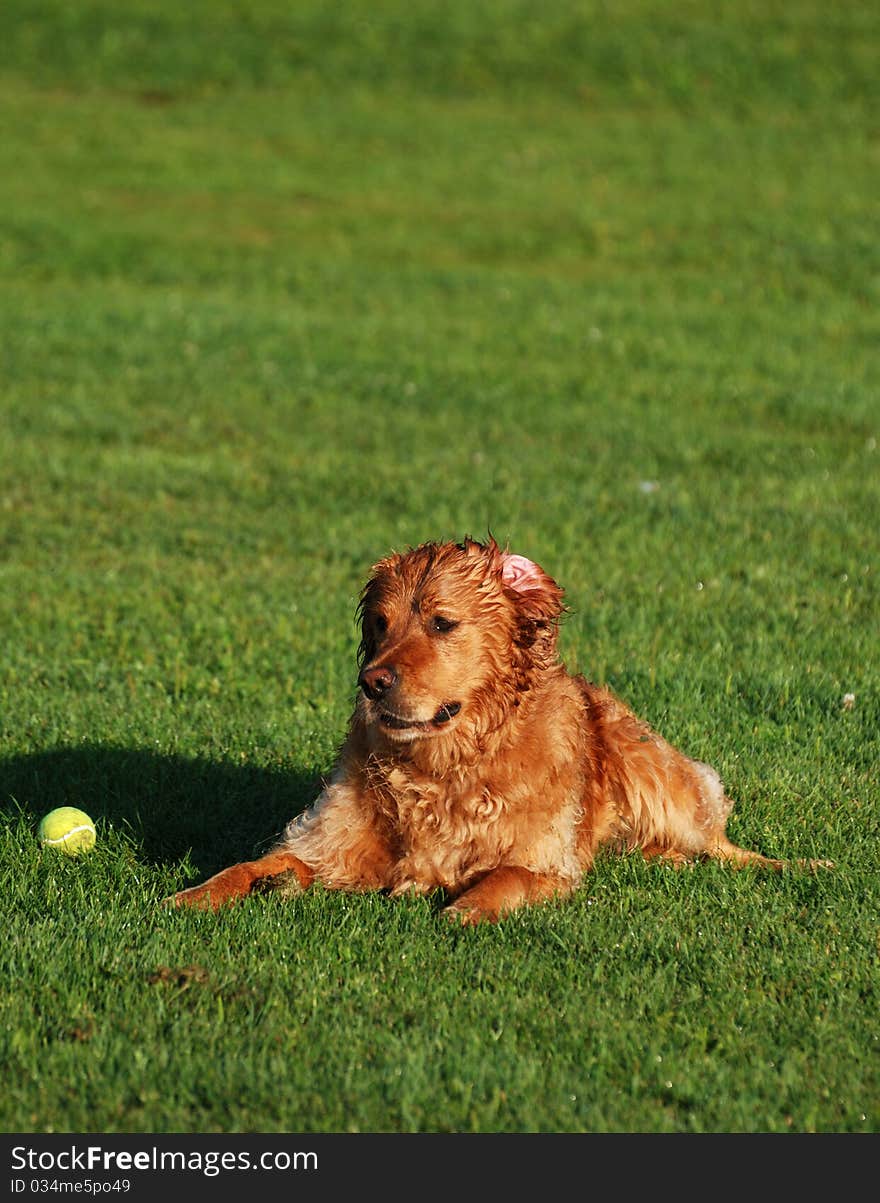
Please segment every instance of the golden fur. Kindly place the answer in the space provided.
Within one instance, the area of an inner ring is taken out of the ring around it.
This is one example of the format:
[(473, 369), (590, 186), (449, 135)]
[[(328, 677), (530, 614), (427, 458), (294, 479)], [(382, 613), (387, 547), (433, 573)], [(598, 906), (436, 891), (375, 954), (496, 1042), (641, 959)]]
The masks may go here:
[(611, 693), (567, 672), (557, 657), (557, 627), (563, 608), (561, 589), (536, 563), (467, 538), (463, 543), (428, 543), (377, 563), (361, 597), (360, 692), (335, 771), (314, 806), (289, 824), (279, 845), (264, 858), (234, 866), (170, 899), (176, 905), (217, 906), (247, 893), (267, 877), (297, 891), (316, 880), (329, 888), (423, 893), (440, 889), (449, 897), (446, 913), (466, 923), (496, 919), (517, 906), (573, 892), (601, 846), (607, 844), (678, 862), (707, 857), (780, 869), (784, 863), (732, 845), (724, 830), (732, 805), (715, 770), (676, 751)]

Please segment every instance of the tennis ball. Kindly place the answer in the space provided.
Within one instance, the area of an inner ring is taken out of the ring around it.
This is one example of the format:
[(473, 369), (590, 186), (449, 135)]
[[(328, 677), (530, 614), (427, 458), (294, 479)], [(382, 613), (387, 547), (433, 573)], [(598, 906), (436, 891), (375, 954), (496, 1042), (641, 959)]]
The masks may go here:
[(88, 815), (78, 809), (71, 807), (59, 807), (46, 814), (39, 825), (38, 836), (44, 846), (58, 849), (68, 855), (74, 856), (92, 849), (96, 841), (96, 833), (94, 824)]

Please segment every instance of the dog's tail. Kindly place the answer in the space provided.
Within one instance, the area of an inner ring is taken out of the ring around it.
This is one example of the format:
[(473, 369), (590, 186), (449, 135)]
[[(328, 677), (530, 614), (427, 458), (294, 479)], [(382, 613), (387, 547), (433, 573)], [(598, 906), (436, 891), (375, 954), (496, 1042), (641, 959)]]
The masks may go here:
[(759, 853), (739, 847), (724, 837), (706, 850), (705, 856), (730, 863), (737, 867), (742, 867), (750, 864), (780, 872), (788, 868), (797, 868), (811, 871), (834, 868), (833, 862), (828, 860), (799, 858), (790, 861), (767, 857)]

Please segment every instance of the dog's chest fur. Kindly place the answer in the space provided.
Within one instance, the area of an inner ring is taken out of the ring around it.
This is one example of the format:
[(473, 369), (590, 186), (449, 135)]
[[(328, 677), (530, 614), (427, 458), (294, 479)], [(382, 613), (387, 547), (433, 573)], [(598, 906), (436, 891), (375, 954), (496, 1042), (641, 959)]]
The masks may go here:
[(412, 766), (387, 762), (371, 784), (377, 810), (381, 812), (396, 848), (389, 886), (397, 893), (413, 890), (422, 893), (437, 888), (459, 890), (502, 863), (512, 863), (544, 872), (551, 865), (560, 875), (576, 879), (582, 869), (577, 858), (577, 826), (581, 811), (582, 783), (576, 759), (559, 749), (559, 758), (542, 781), (530, 780), (523, 763), (517, 771), (518, 757), (505, 756), (502, 768), (485, 765), (469, 773), (448, 773), (440, 779), (413, 771)]
[(497, 822), (506, 810), (506, 803), (487, 783), (479, 780), (439, 781), (410, 774), (399, 766), (387, 768), (383, 788), (377, 791), (377, 803), (394, 833), (398, 856), (392, 872), (392, 888), (396, 893), (411, 890), (425, 892), (435, 888), (456, 888), (498, 864), (510, 851), (511, 835), (508, 825)]

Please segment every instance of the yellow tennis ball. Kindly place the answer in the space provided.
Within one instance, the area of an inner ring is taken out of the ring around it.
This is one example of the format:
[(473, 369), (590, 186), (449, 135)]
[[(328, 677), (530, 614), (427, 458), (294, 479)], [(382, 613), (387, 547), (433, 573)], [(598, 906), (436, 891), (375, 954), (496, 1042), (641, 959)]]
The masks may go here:
[(69, 807), (59, 807), (46, 814), (39, 825), (38, 836), (44, 846), (58, 849), (66, 854), (74, 856), (92, 849), (96, 841), (96, 830), (93, 822), (87, 814), (77, 808)]

